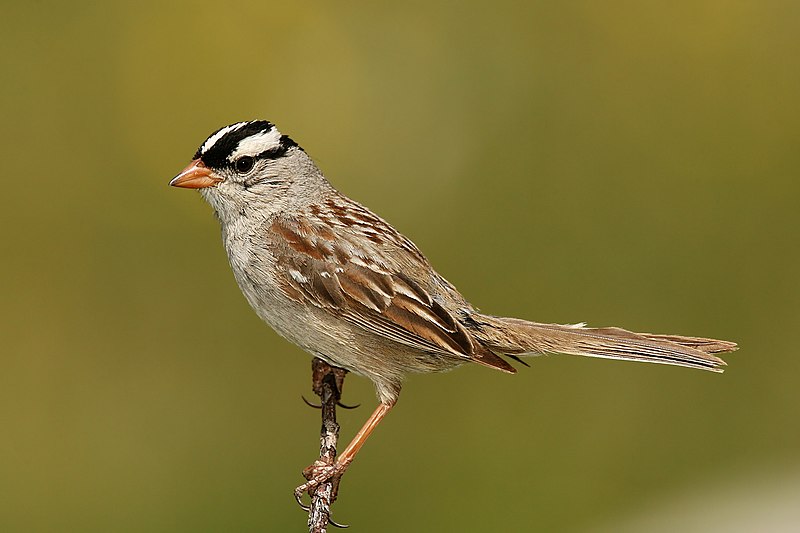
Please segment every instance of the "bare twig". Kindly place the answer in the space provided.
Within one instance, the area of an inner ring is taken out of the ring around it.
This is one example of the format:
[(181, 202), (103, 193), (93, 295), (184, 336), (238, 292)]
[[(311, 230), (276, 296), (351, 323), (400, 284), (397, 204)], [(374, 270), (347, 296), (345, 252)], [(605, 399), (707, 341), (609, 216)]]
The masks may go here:
[[(344, 380), (347, 370), (331, 366), (319, 358), (313, 358), (312, 363), (312, 386), (314, 393), (320, 397), (322, 422), (320, 436), (320, 461), (328, 465), (334, 464), (337, 453), (336, 449), (339, 431), (339, 426), (336, 420), (336, 407), (340, 400)], [(338, 490), (338, 478), (334, 478), (329, 481), (322, 483), (313, 491), (309, 512), (308, 523), (309, 533), (326, 533), (329, 523), (336, 525), (331, 519), (331, 512), (330, 508), (336, 498)]]

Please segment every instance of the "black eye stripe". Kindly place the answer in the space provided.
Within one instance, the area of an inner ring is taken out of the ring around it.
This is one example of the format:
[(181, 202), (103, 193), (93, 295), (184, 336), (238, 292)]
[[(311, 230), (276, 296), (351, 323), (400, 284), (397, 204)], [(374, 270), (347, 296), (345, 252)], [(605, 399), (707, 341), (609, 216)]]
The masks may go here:
[(255, 156), (255, 160), (274, 160), (284, 156), (290, 147), (296, 147), (302, 150), (294, 141), (284, 134), (280, 140), (279, 145), (275, 147), (260, 153)]
[(272, 123), (265, 121), (254, 121), (232, 130), (228, 132), (217, 140), (207, 149), (205, 153), (201, 152), (202, 146), (196, 155), (200, 157), (207, 165), (213, 168), (219, 168), (225, 165), (226, 160), (231, 156), (243, 139), (257, 134), (270, 132), (274, 127)]
[(287, 148), (280, 145), (279, 146), (263, 152), (257, 155), (256, 158), (261, 160), (262, 159), (276, 159), (286, 154)]
[[(238, 171), (235, 164), (241, 157), (234, 161), (229, 160), (242, 141), (248, 137), (271, 132), (275, 128), (272, 123), (265, 121), (253, 121), (224, 134), (203, 152), (201, 147), (195, 155), (195, 159), (201, 159), (208, 167), (220, 169), (224, 167), (228, 167)], [(273, 160), (284, 156), (290, 148), (295, 147), (302, 150), (289, 136), (281, 135), (278, 146), (251, 157), (257, 160)]]

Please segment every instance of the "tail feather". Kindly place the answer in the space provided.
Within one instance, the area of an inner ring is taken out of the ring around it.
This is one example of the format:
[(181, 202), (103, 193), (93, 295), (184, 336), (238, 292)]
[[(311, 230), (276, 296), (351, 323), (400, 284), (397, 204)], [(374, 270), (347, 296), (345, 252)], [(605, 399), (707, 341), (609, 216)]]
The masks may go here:
[(583, 324), (567, 325), (538, 323), (512, 318), (472, 315), (470, 319), (474, 334), (488, 348), (499, 353), (515, 356), (556, 353), (674, 365), (718, 372), (722, 372), (726, 362), (712, 354), (737, 350), (737, 345), (732, 342), (705, 338), (643, 333), (637, 333), (614, 327), (600, 328), (587, 328)]
[(665, 341), (695, 348), (707, 354), (731, 352), (738, 349), (737, 344), (729, 341), (705, 338), (673, 335), (653, 334), (648, 334), (642, 333), (641, 335), (649, 339), (654, 340)]

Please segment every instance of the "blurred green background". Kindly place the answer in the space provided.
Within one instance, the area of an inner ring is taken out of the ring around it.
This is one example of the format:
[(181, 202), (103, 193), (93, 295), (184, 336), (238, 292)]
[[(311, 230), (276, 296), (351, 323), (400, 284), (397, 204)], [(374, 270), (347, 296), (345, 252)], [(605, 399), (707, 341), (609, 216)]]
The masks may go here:
[[(723, 376), (685, 369), (558, 356), (536, 359), (514, 377), (475, 367), (409, 379), (397, 407), (346, 475), (334, 517), (364, 531), (777, 531), (800, 522), (800, 440), (798, 374), (800, 182), (800, 3), (779, 1), (605, 2), (500, 2), (7, 2), (4, 6), (0, 141), (3, 147), (2, 261), (0, 265), (0, 530), (12, 532), (304, 531), (305, 518), (290, 496), (303, 468), (316, 456), (319, 414), (301, 403), (310, 386), (310, 357), (278, 338), (248, 307), (231, 276), (212, 211), (196, 194), (166, 187), (210, 132), (230, 122), (266, 117), (301, 143), (340, 190), (374, 209), (415, 241), (443, 274), (483, 311), (553, 322), (575, 322), (732, 339), (742, 345)], [(339, 415), (348, 440), (376, 404), (371, 384), (360, 377), (347, 380), (344, 401), (363, 407)]]

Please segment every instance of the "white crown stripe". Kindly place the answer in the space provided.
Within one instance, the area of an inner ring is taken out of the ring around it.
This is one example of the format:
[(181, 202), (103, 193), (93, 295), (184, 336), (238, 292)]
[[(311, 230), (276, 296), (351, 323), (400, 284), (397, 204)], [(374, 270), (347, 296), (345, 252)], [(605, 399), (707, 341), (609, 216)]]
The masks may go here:
[(228, 158), (229, 161), (233, 161), (240, 157), (245, 155), (253, 157), (266, 151), (276, 148), (280, 145), (281, 134), (274, 126), (269, 131), (256, 133), (241, 140), (234, 151)]
[(225, 127), (221, 129), (208, 138), (203, 144), (200, 151), (203, 155), (214, 146), (213, 145), (229, 132), (234, 131), (249, 123), (247, 122), (240, 122)]

